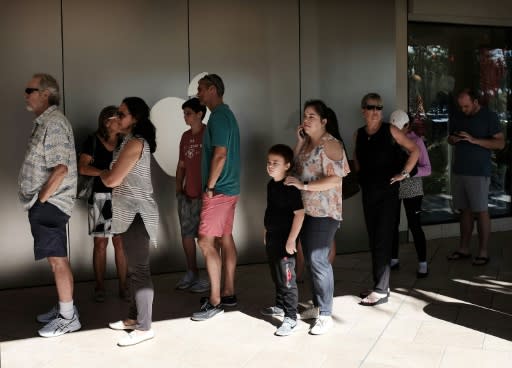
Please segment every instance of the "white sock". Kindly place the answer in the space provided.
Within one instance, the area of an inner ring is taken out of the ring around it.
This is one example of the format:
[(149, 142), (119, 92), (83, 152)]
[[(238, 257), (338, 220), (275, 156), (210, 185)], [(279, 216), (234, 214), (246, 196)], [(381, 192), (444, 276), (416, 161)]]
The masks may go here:
[(428, 268), (427, 263), (428, 262), (419, 262), (418, 267), (418, 272), (421, 273), (427, 273)]
[(74, 304), (72, 299), (70, 302), (60, 302), (59, 300), (59, 306), (60, 310), (59, 312), (63, 317), (67, 319), (71, 319), (73, 317), (74, 313)]
[(390, 267), (391, 266), (395, 266), (393, 265), (399, 264), (399, 260), (398, 258), (394, 259), (395, 258), (391, 259)]

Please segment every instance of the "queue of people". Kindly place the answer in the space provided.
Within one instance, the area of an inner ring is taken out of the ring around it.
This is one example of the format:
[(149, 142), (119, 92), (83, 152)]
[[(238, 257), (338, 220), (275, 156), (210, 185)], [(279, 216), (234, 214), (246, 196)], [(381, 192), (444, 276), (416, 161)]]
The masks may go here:
[[(118, 346), (130, 346), (153, 338), (152, 313), (154, 294), (149, 263), (150, 245), (156, 244), (159, 214), (151, 179), (151, 155), (156, 149), (156, 130), (149, 117), (150, 108), (140, 97), (126, 97), (118, 107), (108, 106), (101, 111), (96, 132), (86, 140), (77, 165), (72, 127), (59, 109), (59, 88), (55, 79), (48, 74), (35, 74), (24, 89), (27, 109), (36, 115), (31, 139), (19, 177), (19, 197), (28, 212), (34, 243), (35, 260), (47, 258), (53, 272), (59, 301), (49, 312), (37, 316), (37, 320), (45, 325), (38, 331), (41, 336), (52, 337), (80, 329), (79, 313), (73, 301), (73, 276), (67, 257), (66, 227), (75, 200), (77, 173), (95, 178), (90, 199), (89, 233), (93, 238), (94, 298), (98, 303), (105, 300), (104, 280), (107, 244), (112, 238), (119, 282), (119, 296), (129, 302), (126, 316), (108, 324), (111, 329), (131, 331), (118, 341)], [(314, 319), (309, 333), (313, 335), (326, 334), (333, 326), (332, 314), (334, 293), (333, 260), (335, 252), (335, 234), (342, 225), (342, 179), (351, 171), (334, 112), (320, 99), (305, 102), (302, 121), (296, 129), (296, 143), (294, 149), (282, 144), (272, 145), (267, 154), (267, 205), (264, 217), (264, 242), (276, 295), (273, 305), (261, 309), (262, 315), (284, 317), (274, 335), (287, 336), (294, 332), (297, 325), (298, 294), (295, 256), (301, 254), (310, 277), (313, 306), (308, 317)], [(200, 293), (209, 291), (209, 296), (200, 298), (200, 309), (190, 317), (195, 321), (204, 321), (223, 314), (225, 307), (237, 306), (235, 279), (237, 252), (232, 232), (235, 210), (240, 196), (240, 136), (238, 123), (231, 109), (223, 101), (225, 85), (217, 74), (208, 74), (199, 80), (197, 97), (183, 103), (184, 120), (191, 128), (182, 135), (176, 178), (176, 193), (181, 233), (187, 271), (175, 288)], [(387, 302), (390, 295), (390, 270), (398, 268), (398, 228), (402, 199), (418, 255), (417, 277), (426, 277), (428, 273), (425, 236), (421, 228), (422, 177), (430, 175), (430, 164), (423, 140), (411, 131), (407, 113), (397, 110), (391, 116), (391, 125), (383, 120), (383, 99), (376, 92), (363, 96), (360, 107), (365, 124), (354, 133), (354, 162), (362, 192), (362, 203), (371, 252), (373, 285), (361, 294), (360, 306), (375, 306)], [(460, 144), (468, 153), (470, 145), (478, 145), (488, 151), (501, 147), (503, 136), (493, 124), (491, 141), (486, 141), (483, 130), (469, 131), (463, 121), (449, 138), (451, 144)], [(450, 256), (453, 260), (467, 257), (466, 232), (468, 225), (461, 222), (462, 246)], [(200, 278), (196, 260), (196, 240), (205, 260), (208, 280)], [(468, 92), (459, 95), (459, 104), (470, 120), (471, 116), (465, 109), (478, 114), (474, 100), (466, 107)], [(484, 238), (475, 264), (486, 264), (488, 258)], [(461, 182), (472, 191), (476, 185), (461, 172)], [(208, 124), (203, 124), (207, 106), (211, 113)], [(460, 205), (466, 218), (465, 202), (472, 202), (471, 197)]]

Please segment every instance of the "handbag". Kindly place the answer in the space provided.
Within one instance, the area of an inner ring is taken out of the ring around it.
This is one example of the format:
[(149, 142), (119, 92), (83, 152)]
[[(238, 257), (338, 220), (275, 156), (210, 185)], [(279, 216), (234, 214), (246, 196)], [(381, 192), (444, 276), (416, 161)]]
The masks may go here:
[(94, 193), (92, 197), (92, 201), (88, 202), (88, 221), (89, 235), (97, 237), (107, 237), (112, 236), (111, 230), (112, 220), (112, 197), (111, 193)]
[[(355, 168), (354, 160), (350, 160), (347, 154), (345, 148), (344, 151), (345, 159), (349, 167), (350, 171), (343, 179), (342, 184), (342, 199), (344, 200), (352, 197), (358, 193), (360, 189), (358, 178)], [(341, 140), (343, 147), (345, 147), (343, 140)]]
[(347, 156), (349, 168), (350, 166), (350, 172), (343, 178), (342, 189), (342, 199), (344, 200), (352, 197), (357, 194), (360, 190), (360, 188), (357, 174), (355, 171), (354, 160), (349, 160)]
[[(95, 177), (91, 176), (83, 175), (79, 175), (77, 182), (77, 194), (76, 198), (78, 199), (87, 201), (91, 196), (93, 191), (94, 181)], [(94, 157), (96, 149), (96, 137), (93, 137), (93, 145), (92, 150), (93, 154), (91, 163), (95, 162), (94, 161)]]

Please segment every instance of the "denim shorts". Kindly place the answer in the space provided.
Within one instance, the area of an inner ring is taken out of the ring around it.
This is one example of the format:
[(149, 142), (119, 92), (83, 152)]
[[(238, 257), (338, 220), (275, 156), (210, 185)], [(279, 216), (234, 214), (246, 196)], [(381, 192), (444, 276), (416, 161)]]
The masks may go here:
[(67, 240), (66, 225), (70, 217), (63, 212), (56, 206), (48, 202), (42, 203), (38, 200), (30, 209), (28, 215), (32, 233), (34, 240), (34, 252), (35, 260), (38, 260), (49, 257), (67, 257)]

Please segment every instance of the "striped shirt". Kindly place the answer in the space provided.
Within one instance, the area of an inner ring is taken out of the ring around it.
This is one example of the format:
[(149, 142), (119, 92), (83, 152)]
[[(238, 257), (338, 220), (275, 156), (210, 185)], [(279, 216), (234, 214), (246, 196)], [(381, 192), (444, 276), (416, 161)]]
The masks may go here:
[(120, 153), (128, 141), (132, 139), (140, 139), (143, 143), (143, 148), (140, 159), (123, 180), (121, 184), (113, 189), (112, 194), (112, 205), (113, 209), (112, 226), (112, 233), (118, 234), (126, 232), (135, 218), (136, 214), (140, 214), (147, 230), (151, 243), (156, 246), (157, 240), (157, 233), (159, 218), (158, 208), (156, 203), (153, 198), (153, 190), (151, 178), (151, 155), (149, 145), (145, 139), (129, 135), (124, 138), (120, 147), (115, 150), (112, 165), (117, 161)]
[(48, 202), (54, 205), (70, 217), (76, 196), (77, 176), (76, 153), (72, 128), (69, 122), (57, 106), (51, 106), (35, 119), (31, 137), (26, 151), (25, 158), (19, 173), (18, 182), (19, 190), (18, 194), (21, 202), (26, 210), (30, 209), (36, 200), (40, 191), (47, 181), (56, 165), (63, 165), (67, 167), (67, 174), (55, 192), (49, 197)]

